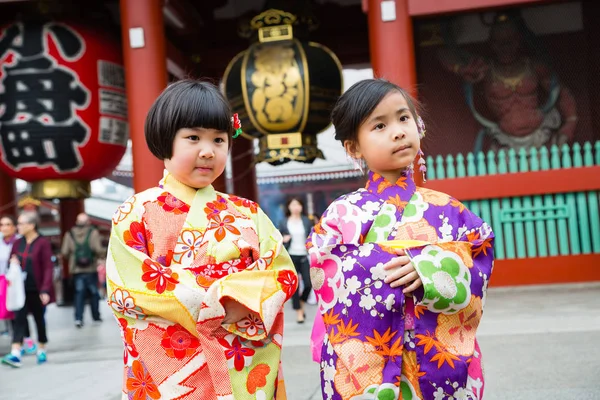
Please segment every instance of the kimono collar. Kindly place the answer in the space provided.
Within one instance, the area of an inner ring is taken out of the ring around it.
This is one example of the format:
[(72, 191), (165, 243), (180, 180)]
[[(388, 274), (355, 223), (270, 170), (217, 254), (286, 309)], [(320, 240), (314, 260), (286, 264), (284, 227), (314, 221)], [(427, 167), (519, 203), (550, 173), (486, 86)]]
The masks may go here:
[(206, 192), (204, 194), (211, 194), (215, 192), (215, 191), (212, 185), (203, 188), (197, 189), (190, 187), (179, 181), (171, 174), (165, 169), (164, 171), (162, 180), (160, 182), (159, 186), (173, 195), (178, 199), (184, 202), (189, 205), (192, 204), (195, 197), (198, 192)]
[(383, 199), (387, 202), (394, 204), (398, 207), (403, 209), (415, 192), (416, 188), (415, 184), (410, 175), (402, 176), (393, 184), (391, 183), (379, 174), (370, 171), (367, 183), (365, 189), (369, 192)]

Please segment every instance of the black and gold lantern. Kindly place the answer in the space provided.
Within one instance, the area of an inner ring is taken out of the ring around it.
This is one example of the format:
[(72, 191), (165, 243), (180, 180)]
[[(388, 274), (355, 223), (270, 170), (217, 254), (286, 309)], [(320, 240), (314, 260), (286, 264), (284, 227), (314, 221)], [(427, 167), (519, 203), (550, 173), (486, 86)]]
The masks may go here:
[(325, 158), (317, 146), (317, 134), (328, 127), (331, 108), (342, 91), (342, 75), (341, 66), (335, 54), (322, 45), (295, 37), (295, 29), (302, 29), (301, 23), (295, 15), (278, 9), (270, 9), (253, 18), (250, 25), (256, 40), (248, 49), (238, 54), (229, 64), (224, 76), (224, 91), (234, 110), (239, 114), (246, 134), (259, 140), (259, 152), (256, 157), (257, 161), (278, 165), (294, 160), (311, 164), (316, 158)]

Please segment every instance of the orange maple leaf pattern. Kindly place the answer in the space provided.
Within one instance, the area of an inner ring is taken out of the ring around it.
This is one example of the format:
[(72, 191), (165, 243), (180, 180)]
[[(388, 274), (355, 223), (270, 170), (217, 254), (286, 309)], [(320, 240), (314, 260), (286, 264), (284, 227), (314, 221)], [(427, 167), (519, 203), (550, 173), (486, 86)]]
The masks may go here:
[(455, 207), (459, 209), (459, 213), (462, 213), (466, 208), (463, 203), (462, 203), (456, 199), (452, 198), (450, 202), (451, 206)]
[(386, 180), (384, 180), (378, 184), (377, 191), (378, 194), (380, 194), (386, 189), (392, 186), (392, 184)]
[(323, 315), (323, 320), (324, 324), (328, 327), (330, 326), (337, 325), (340, 321), (339, 317), (339, 313), (334, 315), (334, 311), (332, 308), (329, 312)]
[(365, 189), (370, 190), (373, 183), (381, 178), (381, 175), (377, 174), (378, 173), (373, 173), (373, 178), (372, 180), (368, 180), (366, 185), (365, 188)]
[(338, 333), (333, 334), (334, 330), (332, 329), (329, 335), (329, 339), (332, 344), (337, 344), (345, 341), (355, 336), (359, 336), (361, 334), (355, 331), (358, 327), (358, 323), (353, 325), (352, 320), (349, 320), (347, 324), (344, 323), (344, 321), (340, 321), (336, 326)]
[(493, 239), (489, 238), (486, 238), (481, 244), (477, 246), (472, 249), (473, 254), (473, 258), (475, 258), (481, 254), (482, 253), (487, 256), (487, 250), (488, 248), (492, 248), (491, 240)]
[(454, 361), (459, 361), (460, 358), (448, 352), (444, 345), (437, 341), (434, 335), (428, 331), (426, 335), (415, 335), (416, 338), (420, 339), (416, 346), (424, 346), (424, 354), (428, 354), (431, 349), (435, 348), (437, 352), (430, 360), (430, 362), (439, 361), (437, 366), (439, 370), (446, 362), (451, 368), (455, 369)]
[(442, 367), (444, 363), (448, 363), (449, 366), (454, 369), (455, 368), (453, 360), (460, 361), (459, 357), (456, 356), (447, 351), (441, 351), (435, 355), (431, 358), (430, 362), (438, 361), (438, 365), (437, 366), (439, 370)]
[(396, 193), (395, 197), (390, 196), (386, 201), (386, 202), (395, 206), (399, 209), (404, 209), (408, 203), (407, 201), (402, 201), (400, 197)]
[(421, 314), (422, 315), (424, 315), (424, 311), (428, 308), (425, 306), (419, 305), (415, 305), (414, 310), (415, 318), (420, 319)]
[(391, 340), (397, 333), (397, 331), (391, 332), (391, 328), (388, 328), (382, 336), (377, 330), (373, 330), (373, 337), (366, 336), (367, 341), (373, 345), (377, 350), (390, 350), (388, 345)]
[(477, 231), (473, 231), (468, 233), (467, 234), (467, 239), (471, 242), (480, 242), (476, 244), (478, 245), (474, 245), (472, 249), (472, 254), (473, 258), (477, 257), (478, 255), (482, 253), (487, 256), (487, 249), (492, 247), (491, 240), (493, 239), (488, 238), (481, 241), (480, 237), (480, 233)]
[(408, 187), (408, 183), (406, 182), (408, 178), (405, 176), (401, 176), (396, 182), (396, 186), (397, 184), (400, 188), (405, 189)]
[(397, 357), (401, 357), (402, 355), (403, 349), (403, 345), (400, 340), (403, 338), (398, 338), (393, 344), (389, 350), (387, 354), (383, 355), (389, 357), (390, 361), (395, 362), (395, 358)]
[(391, 346), (389, 344), (392, 339), (397, 333), (397, 331), (391, 332), (391, 328), (388, 328), (382, 336), (377, 330), (373, 330), (373, 337), (366, 336), (367, 341), (373, 345), (376, 349), (376, 353), (388, 358), (394, 363), (396, 357), (401, 357), (403, 350), (402, 338), (398, 338)]
[(441, 348), (443, 348), (442, 344), (438, 342), (435, 338), (434, 334), (433, 334), (429, 332), (425, 335), (415, 335), (416, 338), (420, 339), (418, 343), (417, 341), (417, 346), (424, 346), (424, 354), (426, 354), (434, 347), (439, 350)]
[(480, 237), (480, 235), (478, 231), (474, 231), (467, 233), (467, 239), (471, 242), (478, 240)]

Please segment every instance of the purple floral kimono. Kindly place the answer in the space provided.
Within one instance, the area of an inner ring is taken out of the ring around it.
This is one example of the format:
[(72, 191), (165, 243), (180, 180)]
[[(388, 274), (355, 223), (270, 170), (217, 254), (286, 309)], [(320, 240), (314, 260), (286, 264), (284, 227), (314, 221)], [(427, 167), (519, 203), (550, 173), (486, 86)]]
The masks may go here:
[[(311, 279), (316, 292), (325, 329), (322, 341), (320, 363), (323, 399), (401, 399), (405, 400), (482, 399), (483, 379), (480, 351), (475, 336), (482, 314), (486, 291), (493, 265), (493, 234), (489, 226), (458, 201), (445, 194), (416, 186), (410, 177), (403, 176), (394, 185), (377, 174), (371, 173), (366, 187), (341, 197), (331, 204), (309, 237), (307, 244), (311, 260)], [(394, 249), (379, 244), (392, 239), (428, 242), (405, 250), (424, 284), (410, 297), (405, 296), (400, 288), (392, 288), (383, 281), (387, 274), (382, 266), (396, 256)]]

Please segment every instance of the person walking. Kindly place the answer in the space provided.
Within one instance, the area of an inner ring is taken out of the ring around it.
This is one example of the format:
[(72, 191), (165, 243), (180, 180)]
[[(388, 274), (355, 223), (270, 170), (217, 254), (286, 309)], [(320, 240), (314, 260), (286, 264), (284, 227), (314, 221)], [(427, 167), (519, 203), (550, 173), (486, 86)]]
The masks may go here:
[(300, 284), (292, 297), (293, 310), (296, 310), (296, 319), (299, 324), (304, 323), (305, 317), (304, 305), (307, 301), (312, 290), (311, 279), (310, 281), (308, 254), (305, 245), (306, 239), (310, 232), (313, 225), (308, 217), (304, 213), (304, 205), (302, 200), (297, 197), (291, 197), (286, 203), (285, 213), (286, 217), (280, 225), (279, 229), (283, 236), (283, 243), (291, 257), (296, 270), (297, 274), (301, 275), (303, 286), (301, 291)]
[[(0, 240), (0, 285), (5, 286), (1, 289), (6, 290), (7, 281), (5, 280), (5, 276), (8, 269), (9, 261), (13, 245), (18, 238), (16, 232), (16, 220), (11, 216), (2, 216), (0, 219), (0, 232), (2, 236), (2, 240)], [(9, 328), (9, 324), (12, 319), (13, 315), (4, 308), (0, 307), (0, 320), (2, 320), (2, 328), (0, 328), (0, 335), (8, 335), (10, 331)]]
[(21, 237), (15, 242), (11, 251), (10, 263), (19, 263), (23, 271), (26, 300), (23, 308), (15, 313), (12, 345), (11, 352), (2, 359), (2, 363), (18, 369), (21, 365), (21, 350), (27, 327), (27, 314), (32, 313), (36, 324), (39, 345), (37, 352), (38, 365), (47, 362), (46, 345), (48, 341), (44, 314), (46, 306), (54, 301), (54, 290), (52, 282), (53, 274), (52, 254), (50, 242), (38, 233), (39, 216), (33, 212), (22, 212), (18, 219), (17, 228)]
[(75, 226), (64, 235), (61, 252), (63, 257), (69, 261), (69, 271), (73, 278), (75, 293), (75, 326), (80, 329), (83, 325), (83, 316), (86, 296), (89, 292), (92, 317), (95, 322), (100, 322), (102, 321), (99, 311), (99, 298), (97, 264), (98, 258), (104, 258), (106, 252), (102, 245), (100, 236), (98, 231), (95, 227), (91, 225), (89, 216), (84, 213), (80, 213), (77, 217)]

